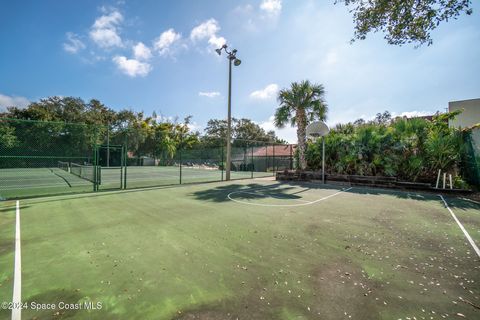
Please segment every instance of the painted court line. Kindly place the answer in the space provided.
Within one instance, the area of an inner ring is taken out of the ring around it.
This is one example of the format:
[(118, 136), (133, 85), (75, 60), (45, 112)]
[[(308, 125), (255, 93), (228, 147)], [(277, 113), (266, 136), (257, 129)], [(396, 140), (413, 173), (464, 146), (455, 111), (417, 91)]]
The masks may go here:
[(21, 256), (20, 233), (20, 203), (18, 200), (16, 203), (16, 221), (15, 244), (15, 253), (14, 276), (14, 281), (12, 303), (13, 303), (12, 314), (11, 320), (21, 320)]
[(480, 258), (480, 250), (477, 246), (464, 227), (457, 218), (453, 211), (451, 210), (446, 201), (442, 195), (439, 195), (439, 196), (442, 200), (443, 201), (445, 206), (451, 214), (454, 219), (457, 223), (476, 253)]
[(480, 205), (480, 202), (466, 198), (459, 198), (459, 199), (473, 203), (478, 204), (476, 205)]
[(243, 191), (235, 191), (228, 194), (227, 197), (228, 199), (238, 203), (250, 205), (269, 207), (293, 207), (311, 205), (324, 200), (328, 199), (337, 195), (344, 192), (348, 191), (353, 188), (351, 187), (350, 187), (346, 189), (343, 189), (333, 194), (316, 200), (298, 204), (284, 204), (286, 205), (278, 204), (269, 204), (253, 203), (239, 200), (232, 198), (232, 195), (235, 194), (245, 192)]

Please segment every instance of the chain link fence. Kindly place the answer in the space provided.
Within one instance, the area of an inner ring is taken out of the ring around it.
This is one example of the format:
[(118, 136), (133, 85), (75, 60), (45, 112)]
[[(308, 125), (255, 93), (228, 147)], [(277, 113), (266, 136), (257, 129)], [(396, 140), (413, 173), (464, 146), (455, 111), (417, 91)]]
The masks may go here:
[(471, 185), (478, 187), (480, 187), (480, 128), (476, 127), (463, 133), (464, 139), (464, 150), (461, 163), (462, 168), (463, 178)]
[(68, 192), (84, 192), (93, 190), (92, 183), (81, 177), (81, 173), (75, 170), (70, 172), (69, 167), (74, 166), (85, 166), (92, 165), (93, 146), (101, 141), (99, 137), (105, 132), (104, 128), (83, 124), (73, 124), (69, 123), (21, 120), (0, 118), (0, 197), (3, 199), (44, 195)]
[[(224, 139), (207, 143), (196, 141), (184, 141), (173, 143), (169, 137), (161, 134), (145, 135), (144, 128), (120, 127), (58, 122), (37, 121), (0, 118), (0, 199), (5, 199), (120, 189), (151, 187), (189, 183), (215, 182), (225, 180), (226, 143)], [(293, 168), (293, 147), (289, 145), (272, 144), (264, 142), (240, 140), (234, 140), (232, 147), (231, 179), (246, 179), (258, 177), (274, 176), (276, 171)]]

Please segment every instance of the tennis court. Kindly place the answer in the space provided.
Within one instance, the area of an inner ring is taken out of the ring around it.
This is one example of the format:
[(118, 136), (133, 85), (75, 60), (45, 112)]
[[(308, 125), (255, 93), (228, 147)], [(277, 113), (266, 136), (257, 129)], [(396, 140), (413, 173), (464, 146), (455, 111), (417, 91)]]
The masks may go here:
[[(0, 300), (11, 302), (15, 283), (18, 298), (30, 307), (21, 311), (22, 319), (358, 319), (431, 319), (456, 318), (477, 319), (479, 315), (480, 261), (475, 248), (480, 242), (480, 204), (447, 196), (444, 202), (438, 195), (305, 183), (280, 183), (267, 178), (59, 196), (23, 200), (17, 201), (0, 202), (0, 286)], [(191, 169), (184, 173), (193, 180), (204, 172)], [(451, 215), (449, 208), (472, 239), (472, 244)], [(16, 241), (16, 217), (20, 223), (21, 241)], [(0, 311), (1, 318), (10, 318), (11, 310)], [(21, 264), (14, 262), (21, 243)], [(34, 310), (31, 306), (47, 306), (52, 309)], [(155, 172), (169, 177), (168, 171)]]
[[(115, 130), (107, 126), (76, 123), (0, 118), (0, 126), (13, 133), (15, 143), (7, 145), (0, 144), (0, 199), (17, 199), (50, 195), (70, 194), (119, 189), (127, 189), (193, 183), (213, 182), (226, 180), (226, 156), (225, 139), (213, 139), (206, 145), (178, 145), (173, 154), (167, 154), (161, 147), (163, 139), (160, 135), (152, 137), (152, 141), (142, 141), (143, 145), (132, 137), (141, 135), (138, 128), (126, 128)], [(294, 162), (293, 155), (295, 149), (293, 145), (270, 142), (236, 139), (232, 150), (231, 171), (231, 179), (243, 179), (269, 176), (273, 176), (275, 172), (293, 168)]]
[[(93, 166), (84, 166), (76, 165), (79, 167), (75, 173), (73, 166), (71, 171), (66, 167), (22, 168), (0, 169), (0, 199), (18, 198), (59, 194), (89, 192), (93, 190)], [(191, 183), (220, 181), (224, 180), (224, 172), (218, 169), (183, 166), (180, 170), (180, 166), (133, 166), (125, 168), (115, 167), (101, 167), (101, 182), (99, 186), (100, 190), (120, 189), (125, 181), (128, 188), (133, 188), (180, 184), (181, 183)], [(231, 179), (240, 179), (256, 177), (272, 176), (273, 172), (232, 171)]]

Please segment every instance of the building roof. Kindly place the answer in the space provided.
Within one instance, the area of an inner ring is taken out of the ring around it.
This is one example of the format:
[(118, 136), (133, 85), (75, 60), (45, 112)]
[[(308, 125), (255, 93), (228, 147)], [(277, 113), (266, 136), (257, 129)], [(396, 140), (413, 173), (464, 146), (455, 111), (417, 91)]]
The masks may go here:
[(276, 145), (274, 146), (254, 147), (253, 150), (253, 156), (256, 157), (262, 157), (269, 156), (267, 157), (276, 156), (290, 156), (294, 153), (297, 146), (295, 145)]
[(480, 98), (474, 98), (473, 99), (469, 99), (459, 100), (451, 101), (448, 103), (461, 103), (465, 102), (480, 101)]

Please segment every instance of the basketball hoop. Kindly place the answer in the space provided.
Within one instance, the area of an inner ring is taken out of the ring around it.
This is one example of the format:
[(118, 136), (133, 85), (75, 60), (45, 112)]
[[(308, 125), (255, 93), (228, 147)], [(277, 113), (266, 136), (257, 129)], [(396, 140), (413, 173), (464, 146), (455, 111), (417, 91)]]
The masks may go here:
[(327, 135), (329, 133), (329, 129), (327, 125), (322, 121), (316, 121), (318, 122), (313, 122), (308, 125), (306, 129), (306, 133), (308, 137), (313, 138), (323, 137)]
[(309, 138), (316, 139), (321, 137), (322, 139), (322, 181), (324, 185), (325, 183), (325, 136), (329, 133), (329, 129), (327, 125), (322, 121), (316, 121), (318, 122), (313, 122), (308, 125), (306, 129), (306, 133)]

